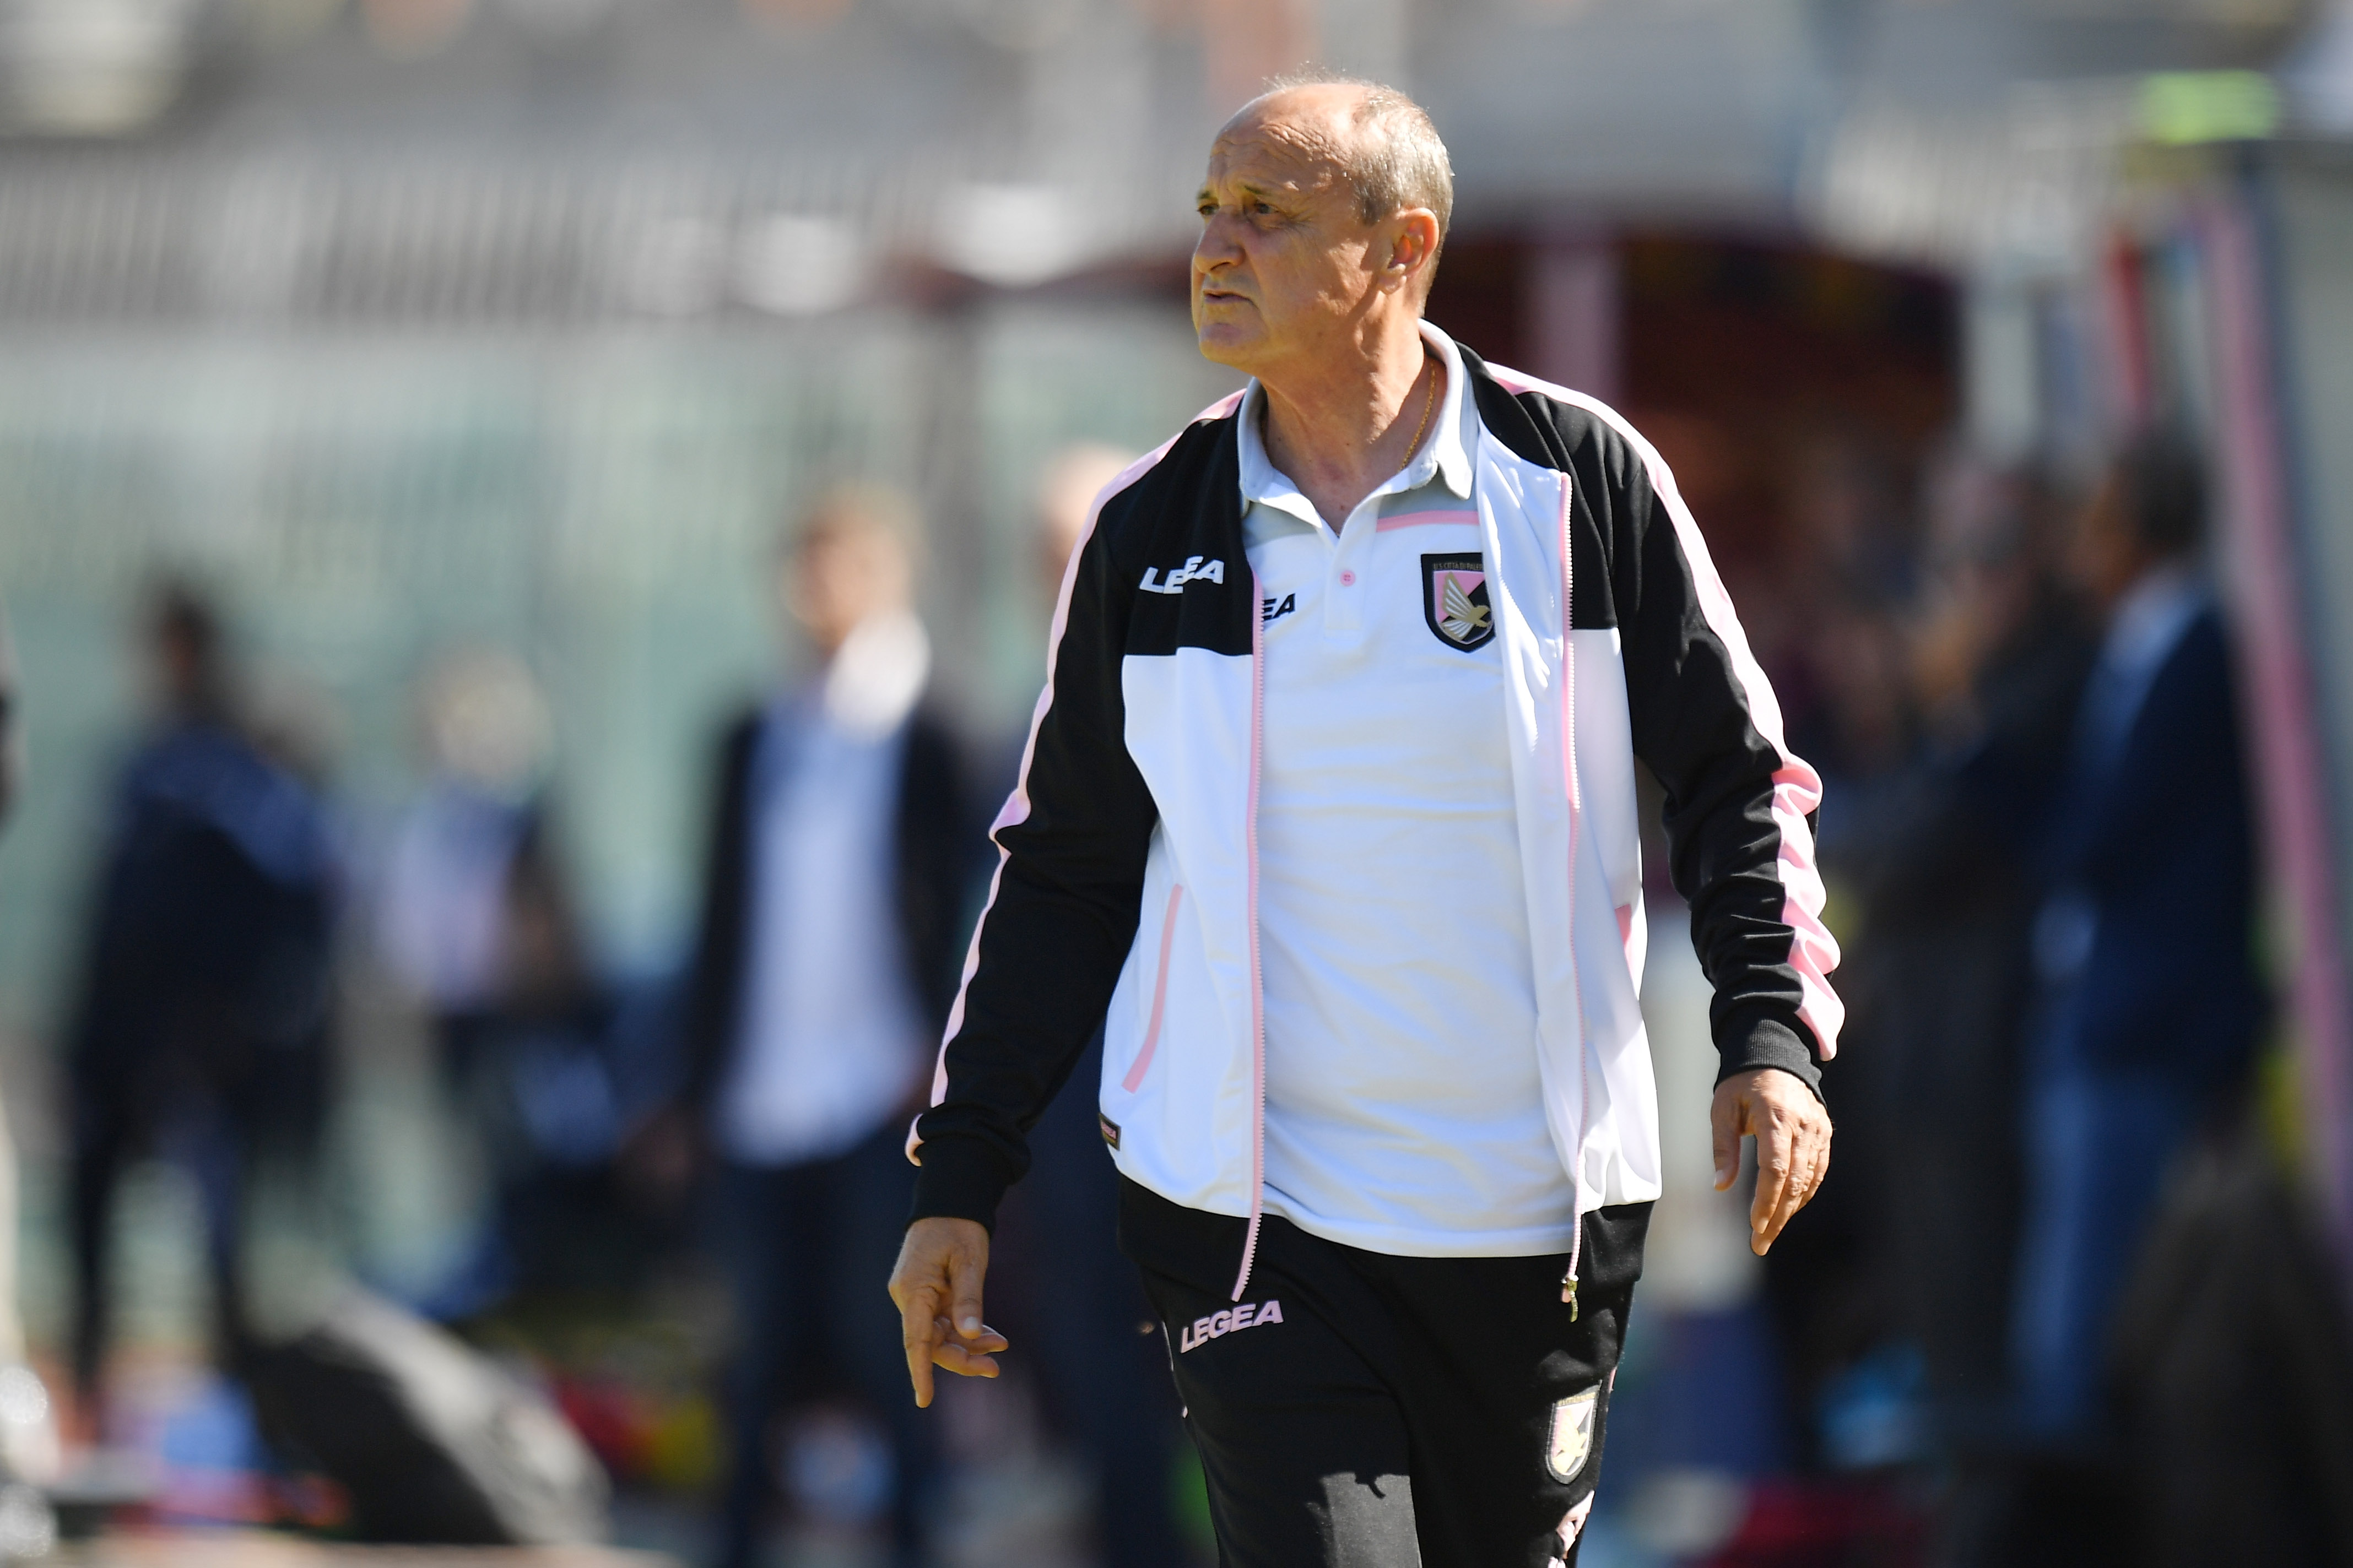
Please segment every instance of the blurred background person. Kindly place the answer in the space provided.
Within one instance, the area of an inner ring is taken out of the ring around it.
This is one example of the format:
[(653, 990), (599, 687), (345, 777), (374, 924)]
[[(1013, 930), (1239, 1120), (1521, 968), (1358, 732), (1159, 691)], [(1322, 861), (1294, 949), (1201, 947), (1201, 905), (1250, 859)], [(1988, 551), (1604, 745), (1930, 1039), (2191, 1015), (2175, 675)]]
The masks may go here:
[[(1091, 1478), (1097, 1552), (1103, 1568), (1172, 1568), (1189, 1560), (1170, 1504), (1182, 1434), (1164, 1342), (1134, 1268), (1116, 1248), (1117, 1172), (1103, 1143), (1093, 1086), (1102, 1080), (1100, 1028), (1029, 1135), (1030, 1172), (1010, 1194), (1000, 1229), (997, 1276), (1007, 1284), (997, 1299), (1009, 1337), (1032, 1351), (1050, 1418)], [(1088, 443), (1066, 448), (1047, 464), (1037, 496), (1039, 585), (1049, 614), (1057, 602), (1068, 562), (1092, 516), (1096, 497), (1134, 459), (1132, 453)], [(1018, 756), (1008, 761), (1006, 789), (1018, 773)]]
[(2008, 1300), (2019, 1232), (2021, 1041), (2033, 981), (2028, 936), (2079, 695), (2094, 650), (2090, 623), (2065, 571), (2063, 519), (2039, 478), (1949, 453), (1926, 484), (1926, 590), (1910, 631), (1912, 690), (1921, 738), (1913, 759), (1847, 830), (1848, 858), (1870, 918), (1854, 961), (1889, 1062), (1884, 1092), (1890, 1157), (1876, 1205), (1900, 1321), (1919, 1350), (1931, 1442), (1954, 1468), (1940, 1562), (1987, 1562), (1975, 1540), (2010, 1384)]
[[(2253, 871), (2250, 806), (2228, 645), (2200, 559), (2208, 504), (2200, 458), (2180, 437), (2155, 430), (2133, 437), (2113, 460), (2084, 515), (2075, 563), (2105, 625), (2101, 645), (2080, 703), (2058, 787), (2045, 899), (2031, 931), (2041, 992), (2025, 1067), (2024, 1218), (2016, 1283), (2011, 1351), (2021, 1436), (2038, 1465), (2076, 1468), (2108, 1457), (2104, 1381), (2114, 1310), (2170, 1169), (2194, 1129), (2237, 1108), (2265, 1005), (2253, 960)], [(2023, 1530), (2043, 1554), (2004, 1561), (2086, 1562), (2119, 1549), (2118, 1531), (2094, 1512), (2080, 1484), (2048, 1491), (2060, 1507)], [(2086, 1533), (2072, 1542), (2063, 1530), (2072, 1521)]]
[(578, 1287), (623, 1279), (638, 1249), (608, 1170), (625, 1110), (613, 1028), (617, 1007), (581, 931), (546, 784), (554, 736), (546, 701), (528, 666), (509, 652), (477, 647), (438, 659), (423, 683), (418, 712), (428, 782), (400, 824), (383, 872), (376, 926), (385, 963), (428, 1016), (448, 1103), (485, 1169), (488, 1191), (456, 1266), (419, 1303), (430, 1316), (462, 1320), (494, 1307), (520, 1289)]
[(396, 831), (385, 868), (376, 927), (385, 964), (427, 1011), (446, 1065), (455, 1071), (466, 1057), (483, 1015), (495, 1006), (501, 988), (501, 971), (512, 946), (508, 901), (517, 866), (533, 848), (551, 729), (546, 705), (527, 667), (503, 650), (474, 649), (452, 653), (436, 663), (422, 684), (417, 707), (427, 782)]
[(332, 1008), (332, 943), (337, 875), (325, 814), (314, 789), (264, 751), (245, 723), (219, 612), (193, 586), (171, 583), (153, 591), (142, 630), (153, 711), (147, 735), (121, 768), (115, 786), (66, 1066), (72, 1147), (71, 1238), (76, 1264), (71, 1354), (79, 1420), (88, 1436), (103, 1432), (102, 1379), (112, 1308), (110, 1219), (121, 1174), (134, 1159), (160, 1153), (185, 1166), (203, 1205), (216, 1359), (234, 1373), (251, 1342), (250, 1298), (242, 1261), (246, 1205), (264, 1161), (310, 1163), (325, 1108)]
[[(13, 1136), (4, 1112), (0, 1112), (0, 1363), (22, 1363), (26, 1352), (17, 1290), (17, 1165)], [(0, 614), (0, 826), (4, 826), (16, 804), (23, 767), (20, 687), (15, 650), (5, 616)]]
[(9, 634), (5, 615), (0, 615), (0, 823), (4, 823), (15, 807), (21, 784), (23, 764), (19, 678), (14, 642)]
[[(19, 1171), (15, 1136), (4, 1109), (0, 1109), (0, 1476), (45, 1482), (56, 1479), (60, 1458), (54, 1408), (44, 1385), (26, 1362), (28, 1351), (19, 1295)], [(18, 666), (5, 615), (0, 615), (0, 827), (5, 826), (17, 801), (24, 766)], [(12, 1540), (5, 1515), (0, 1517), (0, 1555), (26, 1543)]]
[(913, 608), (913, 517), (889, 491), (846, 488), (824, 497), (792, 531), (778, 579), (782, 608), (806, 638), (816, 665), (725, 730), (701, 921), (685, 996), (684, 1123), (714, 1155), (719, 1247), (735, 1311), (728, 1419), (732, 1469), (723, 1510), (722, 1568), (745, 1568), (760, 1560), (776, 1472), (775, 1419), (789, 1402), (848, 1394), (889, 1432), (889, 1519), (896, 1563), (923, 1563), (937, 1468), (936, 1437), (906, 1398), (897, 1321), (873, 1302), (891, 1268), (912, 1197), (913, 1171), (902, 1152), (908, 1122), (925, 1089), (959, 973), (979, 845), (957, 740), (923, 701), (931, 669), (930, 641)]

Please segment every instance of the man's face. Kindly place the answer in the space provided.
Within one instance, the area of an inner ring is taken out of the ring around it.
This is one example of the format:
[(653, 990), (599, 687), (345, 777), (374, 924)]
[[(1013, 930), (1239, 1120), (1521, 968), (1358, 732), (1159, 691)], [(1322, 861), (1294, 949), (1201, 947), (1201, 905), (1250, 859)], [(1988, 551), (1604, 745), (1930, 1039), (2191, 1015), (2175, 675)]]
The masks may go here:
[(905, 551), (894, 537), (878, 528), (820, 529), (803, 540), (783, 584), (786, 607), (823, 657), (831, 657), (863, 619), (904, 608), (911, 600), (911, 570)]
[(2073, 552), (2075, 573), (2103, 609), (2119, 601), (2151, 563), (2149, 555), (2134, 532), (2117, 482), (2113, 478), (2104, 482), (2084, 513)]
[(1306, 89), (1275, 95), (1248, 108), (1219, 134), (1198, 201), (1204, 226), (1192, 260), (1191, 310), (1201, 351), (1207, 358), (1252, 374), (1344, 349), (1357, 339), (1359, 321), (1383, 294), (1384, 271), (1396, 251), (1395, 222), (1367, 226), (1359, 216), (1356, 196), (1334, 155), (1337, 139), (1350, 134), (1343, 97), (1332, 89)]

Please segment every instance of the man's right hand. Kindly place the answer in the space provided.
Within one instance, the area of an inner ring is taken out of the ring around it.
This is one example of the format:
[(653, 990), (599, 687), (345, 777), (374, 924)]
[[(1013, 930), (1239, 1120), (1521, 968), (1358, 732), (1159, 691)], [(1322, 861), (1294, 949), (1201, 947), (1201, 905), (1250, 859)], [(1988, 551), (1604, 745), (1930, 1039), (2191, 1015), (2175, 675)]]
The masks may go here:
[(902, 1318), (902, 1340), (916, 1404), (926, 1408), (934, 1400), (934, 1365), (962, 1375), (995, 1378), (999, 1373), (994, 1355), (1009, 1348), (1007, 1340), (982, 1321), (982, 1295), (989, 1247), (989, 1232), (976, 1221), (930, 1216), (912, 1223), (906, 1231), (888, 1289)]

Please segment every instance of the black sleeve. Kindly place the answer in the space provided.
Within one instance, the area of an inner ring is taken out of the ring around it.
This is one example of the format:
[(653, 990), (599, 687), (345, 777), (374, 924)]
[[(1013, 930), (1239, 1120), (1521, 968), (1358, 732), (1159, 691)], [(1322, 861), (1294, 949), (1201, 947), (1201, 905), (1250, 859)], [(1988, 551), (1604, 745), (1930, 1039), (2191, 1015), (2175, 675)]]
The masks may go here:
[(1103, 1016), (1135, 932), (1149, 840), (1158, 816), (1147, 786), (1125, 747), (1121, 668), (1132, 597), (1113, 589), (1133, 580), (1114, 565), (1108, 531), (1100, 525), (1084, 542), (1071, 573), (1065, 617), (1053, 654), (1045, 703), (1020, 779), (993, 836), (1002, 858), (958, 1011), (951, 1024), (935, 1104), (917, 1120), (914, 1156), (921, 1167), (912, 1215), (962, 1217), (991, 1225), (1001, 1195), (1028, 1168), (1027, 1133), (1069, 1074)]
[[(1804, 920), (1820, 952), (1833, 952), (1819, 924), (1820, 886), (1814, 868), (1810, 815), (1819, 802), (1820, 780), (1761, 729), (1755, 708), (1771, 705), (1770, 691), (1750, 691), (1749, 680), (1761, 681), (1738, 627), (1704, 551), (1688, 552), (1658, 477), (1635, 445), (1612, 429), (1592, 447), (1587, 467), (1611, 566), (1611, 584), (1620, 623), (1634, 750), (1662, 785), (1672, 880), (1691, 909), (1693, 942), (1713, 992), (1711, 1024), (1723, 1077), (1765, 1066), (1789, 1071), (1820, 1093), (1819, 1041), (1799, 1013), (1806, 998), (1799, 967), (1801, 934), (1790, 919)], [(1800, 842), (1787, 843), (1774, 810), (1777, 787), (1783, 787), (1786, 820)], [(1766, 720), (1778, 734), (1778, 711)]]

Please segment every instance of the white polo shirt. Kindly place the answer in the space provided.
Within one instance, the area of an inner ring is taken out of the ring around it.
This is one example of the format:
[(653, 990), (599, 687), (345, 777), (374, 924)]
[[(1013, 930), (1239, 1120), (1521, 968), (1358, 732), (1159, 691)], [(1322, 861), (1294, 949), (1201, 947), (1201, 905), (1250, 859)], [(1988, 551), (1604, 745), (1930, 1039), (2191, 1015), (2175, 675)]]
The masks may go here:
[(1425, 325), (1425, 339), (1448, 369), (1445, 391), (1419, 452), (1333, 531), (1265, 455), (1262, 390), (1253, 382), (1240, 406), (1239, 441), (1246, 545), (1263, 595), (1265, 696), (1259, 823), (1260, 923), (1266, 1035), (1266, 1206), (1314, 1236), (1384, 1254), (1429, 1257), (1530, 1256), (1569, 1249), (1575, 1197), (1547, 1130), (1538, 1068), (1536, 999), (1504, 718), (1504, 692), (1471, 495), (1476, 417), (1459, 356), (1445, 334)]

